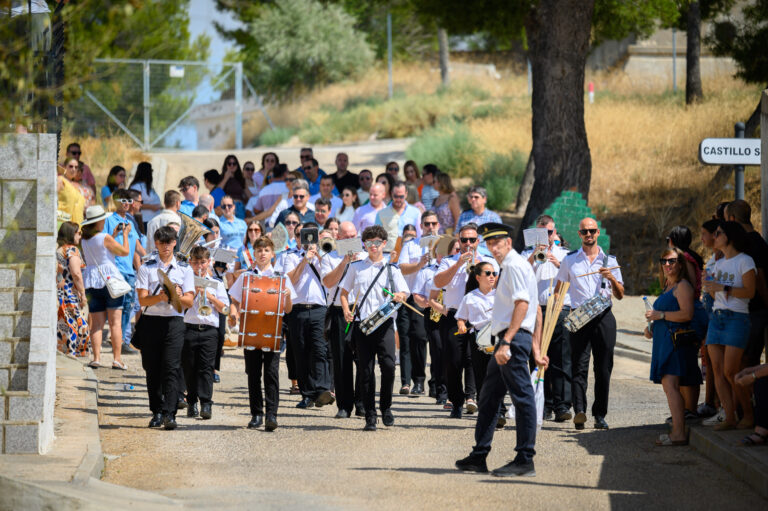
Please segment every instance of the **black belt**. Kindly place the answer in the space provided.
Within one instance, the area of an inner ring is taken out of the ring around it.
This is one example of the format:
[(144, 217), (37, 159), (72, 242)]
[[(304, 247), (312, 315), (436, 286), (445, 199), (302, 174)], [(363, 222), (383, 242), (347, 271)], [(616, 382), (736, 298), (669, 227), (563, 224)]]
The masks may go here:
[(217, 330), (218, 330), (218, 327), (215, 327), (211, 325), (199, 324), (185, 323), (187, 329), (198, 331), (205, 331), (210, 329)]
[(325, 305), (313, 304), (307, 304), (300, 303), (292, 305), (294, 309), (296, 308), (310, 310), (323, 307), (327, 307)]

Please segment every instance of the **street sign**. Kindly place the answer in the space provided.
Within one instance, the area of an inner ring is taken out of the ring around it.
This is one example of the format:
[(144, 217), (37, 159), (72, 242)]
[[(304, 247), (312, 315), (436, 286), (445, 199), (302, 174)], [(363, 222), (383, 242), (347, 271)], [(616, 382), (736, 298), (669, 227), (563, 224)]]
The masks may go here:
[(703, 164), (714, 165), (761, 165), (761, 139), (729, 138), (706, 138), (700, 143), (699, 152), (699, 159)]

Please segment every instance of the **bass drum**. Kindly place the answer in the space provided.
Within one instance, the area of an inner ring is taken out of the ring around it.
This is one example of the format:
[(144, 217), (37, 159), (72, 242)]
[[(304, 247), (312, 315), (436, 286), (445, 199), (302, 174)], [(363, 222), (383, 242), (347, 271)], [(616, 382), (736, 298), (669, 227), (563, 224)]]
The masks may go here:
[(277, 352), (281, 350), (283, 322), (285, 306), (285, 276), (265, 277), (248, 273), (244, 279), (241, 304), (240, 325), (237, 345), (246, 349), (258, 349), (268, 352)]

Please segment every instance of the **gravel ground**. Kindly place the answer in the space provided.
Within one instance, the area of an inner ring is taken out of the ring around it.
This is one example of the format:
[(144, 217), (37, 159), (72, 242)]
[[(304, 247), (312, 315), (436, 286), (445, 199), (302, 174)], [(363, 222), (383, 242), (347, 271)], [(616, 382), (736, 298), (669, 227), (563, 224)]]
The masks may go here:
[[(577, 433), (570, 424), (545, 423), (537, 439), (536, 478), (497, 479), (490, 476), (460, 473), (453, 468), (454, 461), (468, 454), (473, 443), (474, 415), (454, 421), (428, 397), (396, 396), (393, 407), (397, 425), (371, 433), (362, 431), (363, 419), (334, 420), (335, 406), (309, 410), (295, 409), (298, 397), (288, 395), (285, 364), (281, 361), (281, 401), (278, 419), (280, 426), (275, 433), (245, 429), (249, 416), (246, 380), (240, 351), (226, 351), (222, 364), (222, 384), (215, 384), (213, 420), (205, 421), (179, 416), (180, 428), (174, 431), (148, 430), (149, 417), (143, 374), (138, 356), (127, 355), (128, 373), (107, 369), (96, 371), (100, 381), (99, 414), (103, 448), (108, 459), (104, 481), (156, 492), (180, 499), (191, 507), (297, 509), (369, 508), (391, 510), (426, 506), (453, 509), (487, 508), (491, 505), (510, 504), (535, 509), (546, 508), (635, 509), (679, 506), (732, 508), (745, 505), (765, 506), (765, 502), (748, 487), (689, 448), (654, 448), (654, 438), (666, 430), (662, 422), (668, 414), (662, 389), (647, 381), (647, 365), (629, 359), (617, 358), (614, 371), (608, 431), (585, 430)], [(509, 426), (497, 434), (488, 463), (492, 469), (514, 457), (515, 430)], [(134, 391), (115, 390), (115, 383), (133, 382)]]

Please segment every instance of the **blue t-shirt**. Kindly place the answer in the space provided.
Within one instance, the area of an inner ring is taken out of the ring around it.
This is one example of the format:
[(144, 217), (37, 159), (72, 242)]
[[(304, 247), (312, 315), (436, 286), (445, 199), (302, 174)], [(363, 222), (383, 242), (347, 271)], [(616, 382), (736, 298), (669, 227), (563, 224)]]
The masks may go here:
[(195, 205), (195, 204), (190, 201), (186, 200), (185, 200), (181, 202), (181, 204), (179, 210), (180, 213), (183, 213), (191, 217), (193, 216), (193, 211), (196, 206)]
[[(139, 236), (135, 227), (128, 218), (123, 218), (116, 213), (113, 213), (106, 218), (103, 232), (112, 235), (117, 224), (128, 224), (132, 226), (129, 235), (129, 255), (125, 256), (115, 257), (116, 266), (124, 276), (135, 276), (135, 271), (133, 265), (133, 260), (136, 244), (139, 240)], [(123, 234), (122, 232), (115, 238), (118, 243), (122, 245), (123, 241)]]
[(246, 235), (247, 225), (244, 220), (235, 217), (231, 222), (222, 216), (219, 220), (221, 242), (223, 246), (235, 250), (239, 249), (242, 245)]
[(214, 207), (219, 207), (220, 205), (221, 200), (226, 194), (222, 188), (216, 187), (210, 193), (214, 200)]
[(106, 203), (108, 198), (112, 193), (112, 192), (107, 184), (101, 189), (101, 193), (102, 203)]

